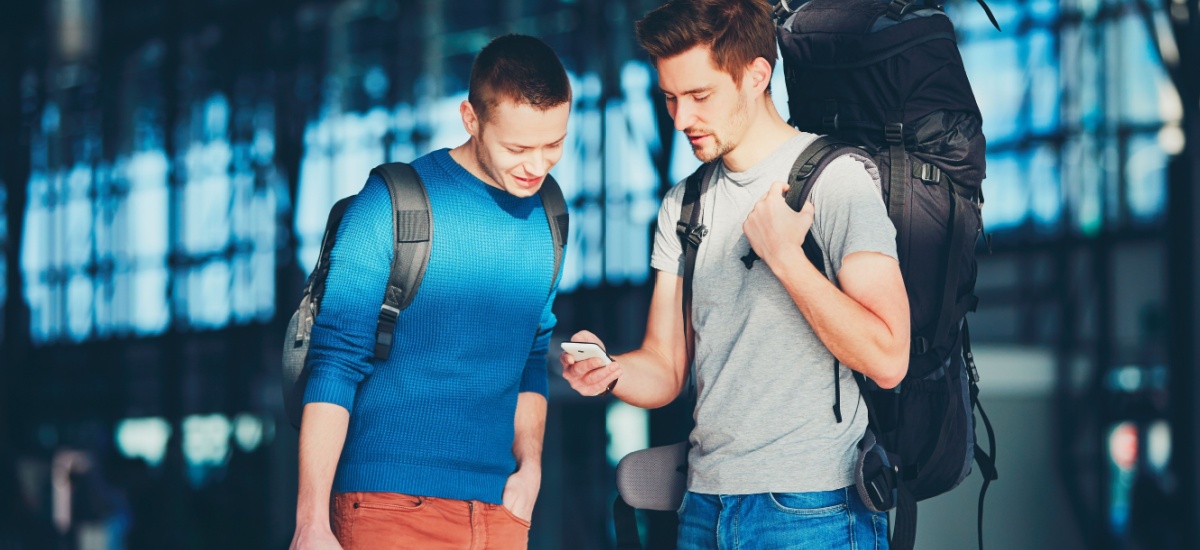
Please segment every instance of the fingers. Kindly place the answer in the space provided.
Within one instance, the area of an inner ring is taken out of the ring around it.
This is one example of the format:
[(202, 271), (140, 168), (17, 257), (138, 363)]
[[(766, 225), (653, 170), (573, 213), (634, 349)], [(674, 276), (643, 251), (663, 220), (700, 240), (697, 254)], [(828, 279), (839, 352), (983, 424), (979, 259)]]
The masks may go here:
[(576, 362), (568, 367), (564, 367), (563, 376), (574, 390), (585, 396), (594, 396), (601, 393), (615, 380), (621, 375), (623, 371), (617, 362), (613, 362), (608, 365), (601, 365), (601, 359), (590, 359)]
[(785, 196), (789, 188), (789, 186), (782, 182), (776, 181), (772, 183), (772, 184), (766, 196), (769, 197), (773, 196), (777, 197), (781, 197)]
[(598, 369), (592, 373), (599, 371), (603, 375), (597, 383), (593, 385), (591, 395), (598, 396), (604, 393), (610, 385), (614, 382), (621, 376), (622, 372), (619, 367), (613, 370), (609, 370), (605, 374), (606, 369)]
[(576, 333), (571, 337), (571, 341), (580, 342), (586, 342), (598, 344), (602, 349), (606, 349), (601, 339), (589, 331), (584, 330)]

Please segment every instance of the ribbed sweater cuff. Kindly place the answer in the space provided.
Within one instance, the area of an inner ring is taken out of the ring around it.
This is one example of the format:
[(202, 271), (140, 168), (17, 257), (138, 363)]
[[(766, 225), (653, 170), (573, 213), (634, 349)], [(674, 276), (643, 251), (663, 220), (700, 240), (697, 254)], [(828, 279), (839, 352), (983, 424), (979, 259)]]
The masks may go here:
[(319, 402), (336, 404), (344, 408), (353, 413), (353, 405), (357, 388), (357, 384), (350, 381), (341, 379), (335, 376), (313, 372), (307, 383), (304, 398), (304, 403)]
[(546, 360), (544, 357), (532, 358), (528, 361), (522, 374), (519, 390), (521, 392), (536, 392), (548, 398), (548, 378)]

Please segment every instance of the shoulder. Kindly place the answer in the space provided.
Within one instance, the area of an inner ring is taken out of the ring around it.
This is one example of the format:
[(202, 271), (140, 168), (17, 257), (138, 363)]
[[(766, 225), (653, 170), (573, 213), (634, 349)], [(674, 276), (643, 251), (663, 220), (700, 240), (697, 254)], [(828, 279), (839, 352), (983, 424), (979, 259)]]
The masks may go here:
[[(682, 205), (687, 186), (687, 181), (695, 172), (675, 183), (667, 192), (664, 196), (662, 203), (661, 208), (673, 210), (677, 214)], [(702, 172), (708, 169), (709, 164), (703, 164), (695, 170)]]
[(812, 191), (814, 206), (819, 198), (826, 201), (865, 195), (882, 196), (881, 181), (878, 169), (865, 153), (861, 154), (851, 153), (843, 154), (832, 160), (818, 176)]

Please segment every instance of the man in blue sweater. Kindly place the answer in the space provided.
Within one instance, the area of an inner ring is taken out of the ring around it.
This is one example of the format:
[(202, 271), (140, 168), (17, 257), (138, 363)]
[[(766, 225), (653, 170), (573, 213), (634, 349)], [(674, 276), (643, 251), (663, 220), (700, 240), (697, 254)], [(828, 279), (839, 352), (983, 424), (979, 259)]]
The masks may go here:
[(495, 39), (477, 55), (460, 113), (470, 139), (456, 148), (435, 151), (411, 163), (427, 187), (434, 231), (429, 263), (417, 296), (396, 321), (394, 347), (386, 361), (373, 360), (376, 318), (387, 282), (393, 250), (391, 202), (384, 181), (372, 176), (345, 213), (331, 257), (326, 292), (313, 330), (300, 441), (297, 525), (291, 548), (526, 548), (529, 523), (540, 486), (542, 441), (547, 404), (546, 351), (556, 321), (550, 309), (556, 292), (553, 240), (538, 192), (550, 168), (562, 157), (572, 92), (562, 63), (548, 46), (533, 37), (512, 35)]

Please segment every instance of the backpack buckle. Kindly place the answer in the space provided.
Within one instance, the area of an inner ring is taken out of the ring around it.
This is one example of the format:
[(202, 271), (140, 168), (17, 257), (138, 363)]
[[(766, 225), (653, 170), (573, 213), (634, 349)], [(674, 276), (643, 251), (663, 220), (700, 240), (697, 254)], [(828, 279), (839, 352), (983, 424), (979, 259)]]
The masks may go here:
[(708, 233), (708, 228), (704, 225), (700, 225), (688, 231), (688, 241), (691, 246), (699, 248), (698, 247), (703, 239)]
[(913, 340), (911, 350), (910, 349), (911, 355), (923, 355), (929, 351), (929, 340), (924, 337), (918, 337)]
[(964, 356), (970, 377), (972, 383), (977, 384), (980, 380), (976, 365), (973, 359), (973, 353), (967, 350)]
[(914, 176), (923, 181), (933, 183), (940, 183), (943, 176), (943, 173), (940, 168), (935, 165), (928, 163), (920, 163), (914, 167)]
[(836, 100), (827, 100), (824, 105), (822, 120), (823, 130), (827, 133), (835, 132), (838, 128), (839, 120), (837, 102)]
[(894, 145), (903, 143), (903, 124), (898, 122), (885, 124), (885, 137), (888, 143)]
[(894, 20), (899, 20), (906, 14), (913, 5), (913, 3), (905, 0), (894, 0), (888, 4), (887, 16)]

